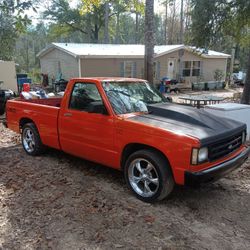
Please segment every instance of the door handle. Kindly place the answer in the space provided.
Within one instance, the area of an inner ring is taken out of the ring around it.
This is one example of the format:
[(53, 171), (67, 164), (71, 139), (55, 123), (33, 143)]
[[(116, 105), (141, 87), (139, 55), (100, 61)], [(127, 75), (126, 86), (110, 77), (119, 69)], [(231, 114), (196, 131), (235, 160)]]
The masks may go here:
[(71, 117), (72, 115), (72, 113), (64, 113), (64, 116), (67, 117)]

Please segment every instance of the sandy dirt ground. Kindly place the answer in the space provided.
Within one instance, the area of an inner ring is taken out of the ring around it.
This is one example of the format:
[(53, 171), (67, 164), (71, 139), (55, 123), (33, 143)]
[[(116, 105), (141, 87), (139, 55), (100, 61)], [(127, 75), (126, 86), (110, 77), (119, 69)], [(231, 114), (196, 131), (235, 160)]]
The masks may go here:
[(165, 249), (250, 249), (250, 160), (243, 167), (217, 182), (198, 189), (182, 187), (177, 187), (168, 199), (155, 204), (146, 204), (136, 199), (129, 191), (126, 186), (121, 172), (114, 170), (76, 158), (55, 150), (50, 150), (42, 156), (34, 157), (26, 155), (20, 144), (19, 136), (0, 125), (0, 249), (61, 249)]

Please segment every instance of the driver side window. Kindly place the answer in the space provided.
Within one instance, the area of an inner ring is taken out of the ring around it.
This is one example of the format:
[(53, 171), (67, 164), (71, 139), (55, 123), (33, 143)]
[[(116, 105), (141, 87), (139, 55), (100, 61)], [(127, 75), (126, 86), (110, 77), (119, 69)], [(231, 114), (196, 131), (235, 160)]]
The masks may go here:
[(76, 83), (74, 86), (71, 96), (69, 106), (70, 109), (73, 109), (81, 111), (88, 111), (89, 105), (93, 102), (101, 101), (102, 103), (102, 99), (96, 86), (94, 83)]

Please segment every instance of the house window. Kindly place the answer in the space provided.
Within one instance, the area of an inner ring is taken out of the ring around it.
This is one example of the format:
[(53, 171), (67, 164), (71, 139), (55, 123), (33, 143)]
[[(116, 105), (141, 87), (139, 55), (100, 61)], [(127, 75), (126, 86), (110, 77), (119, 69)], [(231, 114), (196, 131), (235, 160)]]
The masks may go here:
[(133, 71), (133, 62), (131, 61), (127, 61), (125, 62), (124, 63), (124, 77), (132, 77)]
[(193, 61), (192, 74), (192, 76), (200, 76), (200, 67), (201, 69), (200, 65), (201, 67), (201, 62), (199, 61)]
[(183, 77), (189, 77), (196, 76), (200, 76), (201, 66), (201, 62), (199, 61), (184, 61), (183, 64), (183, 68), (182, 73)]
[(189, 77), (191, 73), (191, 66), (192, 62), (190, 61), (184, 61), (183, 64), (184, 64), (183, 71), (183, 76), (185, 77)]
[(132, 78), (137, 76), (137, 70), (136, 66), (137, 68), (136, 62), (130, 61), (125, 61), (121, 63), (121, 70), (120, 75), (123, 77), (128, 77), (128, 78), (132, 77)]

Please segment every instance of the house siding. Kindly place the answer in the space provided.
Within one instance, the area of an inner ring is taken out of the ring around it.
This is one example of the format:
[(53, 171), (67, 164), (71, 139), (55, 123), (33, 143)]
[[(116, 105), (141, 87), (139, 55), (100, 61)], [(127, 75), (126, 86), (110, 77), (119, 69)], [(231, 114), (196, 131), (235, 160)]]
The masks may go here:
[(102, 58), (103, 59), (99, 58), (94, 59), (90, 58), (85, 58), (81, 59), (81, 71), (82, 77), (118, 77), (122, 76), (121, 63), (125, 62), (126, 61), (131, 61), (135, 63), (136, 63), (136, 72), (134, 72), (134, 77), (139, 78), (144, 78), (143, 68), (144, 64), (144, 60), (143, 59), (133, 58)]
[(41, 70), (41, 72), (48, 75), (50, 79), (53, 78), (57, 78), (58, 75), (61, 68), (62, 75), (62, 78), (68, 80), (74, 77), (78, 77), (79, 75), (79, 71), (78, 62), (77, 58), (76, 58), (72, 56), (67, 53), (57, 49), (53, 49), (53, 50), (46, 54), (40, 58)]
[[(175, 67), (174, 74), (175, 78), (178, 78), (181, 73), (180, 71), (179, 73), (180, 60), (179, 62), (180, 57), (179, 55), (179, 51), (174, 52), (170, 53), (169, 54), (158, 57), (154, 60), (157, 62), (158, 60), (160, 63), (160, 74), (161, 78), (165, 76), (167, 76), (168, 70), (168, 60), (171, 59), (175, 59)], [(191, 53), (187, 51), (184, 51), (184, 53), (182, 57), (181, 56), (181, 61), (200, 61), (204, 60), (202, 58)]]
[[(214, 73), (216, 69), (222, 70), (224, 76), (223, 80), (225, 80), (227, 63), (227, 59), (223, 58), (205, 58), (188, 51), (184, 51), (184, 55), (180, 58), (179, 54), (179, 50), (175, 52), (155, 58), (155, 63), (159, 62), (160, 64), (160, 79), (165, 76), (167, 76), (168, 70), (168, 60), (171, 59), (175, 59), (175, 69), (174, 73), (176, 80), (180, 76), (182, 76), (182, 74), (179, 69), (180, 69), (180, 63), (186, 61), (201, 61), (202, 68), (201, 70), (202, 74), (201, 77), (183, 77), (186, 83), (189, 84), (193, 82), (202, 81), (213, 81), (214, 79)], [(159, 79), (155, 79), (156, 82)]]
[(227, 60), (228, 59), (223, 59), (217, 58), (219, 59), (215, 58), (217, 59), (205, 59), (203, 65), (204, 69), (207, 69), (203, 71), (204, 82), (205, 81), (209, 81), (214, 80), (214, 74), (217, 69), (222, 71), (224, 75), (223, 79), (221, 80), (225, 80), (226, 76)]

